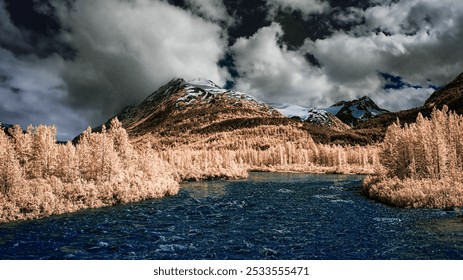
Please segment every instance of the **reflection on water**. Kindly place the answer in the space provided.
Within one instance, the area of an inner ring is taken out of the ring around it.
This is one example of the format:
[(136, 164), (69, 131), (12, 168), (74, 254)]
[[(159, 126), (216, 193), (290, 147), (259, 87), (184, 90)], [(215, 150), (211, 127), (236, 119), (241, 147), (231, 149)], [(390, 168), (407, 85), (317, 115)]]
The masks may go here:
[(40, 220), (19, 222), (0, 225), (0, 258), (5, 259), (463, 259), (463, 224), (455, 211), (392, 208), (372, 201), (360, 195), (362, 175), (327, 175), (264, 173), (252, 173), (247, 180), (231, 181), (195, 182), (183, 184), (177, 196), (112, 207), (87, 210)]
[(191, 197), (197, 199), (201, 199), (209, 197), (222, 197), (226, 195), (226, 186), (231, 182), (223, 181), (201, 181), (197, 182), (190, 182), (182, 184), (182, 188), (187, 188)]
[[(446, 248), (445, 251), (450, 252), (456, 251), (463, 252), (463, 224), (462, 217), (456, 214), (452, 213), (447, 213), (446, 217), (439, 219), (434, 219), (423, 221), (418, 224), (418, 228), (422, 230), (427, 233), (431, 251), (441, 248)], [(442, 252), (440, 252), (441, 258), (445, 259), (446, 258)]]
[(434, 236), (439, 242), (454, 243), (459, 244), (458, 248), (463, 251), (463, 243), (460, 242), (463, 240), (463, 221), (461, 215), (456, 215), (453, 217), (446, 217), (442, 219), (435, 219), (427, 221), (422, 222), (418, 225), (421, 228), (432, 236)]
[(460, 217), (455, 217), (453, 218), (448, 218), (436, 220), (427, 221), (421, 225), (423, 228), (431, 232), (435, 232), (453, 234), (453, 233), (460, 234), (463, 236), (463, 225), (462, 218)]

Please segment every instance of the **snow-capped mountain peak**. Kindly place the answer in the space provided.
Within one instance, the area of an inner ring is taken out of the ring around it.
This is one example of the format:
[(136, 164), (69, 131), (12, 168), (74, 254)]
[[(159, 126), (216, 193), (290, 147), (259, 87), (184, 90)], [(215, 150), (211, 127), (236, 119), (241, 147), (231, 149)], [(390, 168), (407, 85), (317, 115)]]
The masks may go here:
[(213, 82), (209, 80), (201, 79), (193, 79), (195, 80), (186, 81), (184, 84), (186, 94), (177, 99), (176, 106), (180, 106), (183, 107), (197, 102), (206, 103), (210, 103), (215, 98), (220, 98), (220, 96), (225, 96), (232, 100), (244, 100), (249, 101), (259, 106), (266, 106), (265, 103), (250, 95), (245, 93), (233, 90), (224, 89), (219, 86)]
[(329, 107), (323, 110), (335, 115), (345, 123), (351, 126), (354, 126), (359, 123), (368, 120), (381, 114), (390, 112), (384, 109), (379, 108), (371, 98), (367, 96), (363, 96), (363, 97), (349, 101), (340, 101)]
[[(187, 81), (180, 78), (175, 78), (155, 91), (137, 106), (127, 108), (120, 112), (117, 116), (129, 133), (137, 135), (155, 131), (163, 135), (171, 135), (180, 133), (195, 132), (225, 129), (229, 126), (235, 126), (234, 122), (246, 122), (250, 119), (284, 118), (281, 114), (261, 101), (245, 93), (222, 88), (210, 80), (196, 79)], [(223, 122), (227, 123), (221, 126)]]
[(197, 78), (197, 79), (190, 80), (185, 83), (188, 87), (194, 87), (212, 91), (219, 90), (224, 90), (216, 84), (210, 80), (202, 79)]

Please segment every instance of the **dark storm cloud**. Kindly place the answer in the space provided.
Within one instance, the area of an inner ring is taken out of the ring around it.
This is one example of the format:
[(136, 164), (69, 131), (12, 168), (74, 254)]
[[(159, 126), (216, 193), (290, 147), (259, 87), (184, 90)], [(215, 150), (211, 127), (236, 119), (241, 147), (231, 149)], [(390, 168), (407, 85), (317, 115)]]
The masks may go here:
[(265, 27), (249, 38), (239, 38), (231, 48), (235, 61), (236, 69), (240, 76), (236, 80), (236, 85), (238, 89), (247, 92), (256, 96), (267, 102), (293, 102), (297, 104), (305, 105), (326, 104), (331, 101), (326, 94), (332, 90), (331, 85), (321, 69), (308, 63), (304, 55), (297, 51), (289, 50), (285, 47), (281, 48), (279, 42), (282, 32), (281, 25), (274, 23), (268, 27)]
[(270, 25), (272, 21), (267, 18), (268, 12), (268, 8), (266, 4), (266, 0), (256, 0), (252, 1), (244, 0), (223, 0), (224, 4), (227, 10), (228, 14), (233, 15), (235, 19), (235, 24), (229, 27), (227, 31), (229, 38), (229, 43), (230, 45), (234, 44), (237, 39), (243, 37), (247, 37), (251, 36), (257, 32), (262, 27)]
[[(58, 41), (54, 44), (50, 43), (53, 39), (45, 28), (47, 24), (33, 27), (25, 22), (25, 18), (11, 18), (9, 14), (21, 9), (18, 3), (26, 3), (30, 1), (10, 1), (6, 3), (0, 0), (0, 100), (0, 121), (10, 123), (20, 124), (23, 128), (31, 123), (35, 125), (42, 124), (55, 124), (64, 129), (59, 132), (59, 137), (66, 139), (72, 138), (74, 133), (86, 123), (85, 119), (69, 110), (66, 104), (66, 86), (60, 75), (63, 63), (63, 57), (56, 54), (58, 49), (62, 49)], [(39, 7), (24, 7), (26, 12), (22, 17), (34, 18), (31, 11)], [(61, 85), (61, 91), (56, 87)], [(37, 32), (38, 27), (41, 32)]]
[(62, 60), (59, 56), (54, 56), (47, 59), (42, 59), (34, 56), (30, 56), (19, 59), (15, 57), (12, 53), (4, 49), (0, 49), (0, 100), (0, 119), (2, 122), (19, 124), (24, 128), (29, 124), (37, 125), (42, 124), (50, 125), (54, 124), (61, 128), (67, 128), (61, 130), (58, 136), (62, 139), (69, 139), (74, 136), (74, 132), (81, 129), (81, 127), (86, 125), (85, 119), (74, 112), (66, 105), (66, 86), (59, 73), (62, 64)]
[(67, 59), (72, 59), (76, 52), (68, 45), (59, 40), (59, 35), (61, 31), (61, 26), (58, 19), (55, 15), (55, 11), (52, 5), (47, 1), (26, 0), (16, 1), (2, 1), (0, 3), (0, 15), (2, 19), (0, 22), (0, 42), (2, 47), (9, 50), (18, 55), (27, 55), (31, 54), (43, 58), (56, 53)]
[[(353, 32), (340, 32), (328, 38), (311, 42), (307, 45), (314, 53), (333, 83), (338, 83), (341, 91), (348, 95), (357, 95), (363, 88), (364, 93), (378, 96), (379, 102), (385, 105), (389, 109), (395, 110), (421, 105), (432, 91), (428, 86), (429, 80), (435, 85), (442, 85), (448, 82), (461, 72), (463, 68), (462, 62), (463, 52), (459, 46), (463, 38), (462, 27), (463, 3), (452, 1), (399, 1), (390, 5), (381, 5), (373, 6), (365, 10), (351, 10), (354, 14), (365, 19), (365, 24), (357, 27)], [(375, 71), (384, 72), (399, 76), (413, 85), (421, 85), (422, 88), (404, 88), (402, 92), (394, 89), (394, 94), (383, 88), (383, 82), (379, 81)], [(399, 103), (394, 101), (405, 98), (410, 95), (416, 96), (408, 102)], [(387, 32), (377, 32), (382, 29)]]
[[(269, 3), (280, 3), (272, 13), (272, 20), (281, 24), (284, 33), (281, 39), (290, 49), (297, 49), (301, 47), (306, 39), (314, 40), (327, 38), (335, 33), (340, 31), (347, 32), (359, 24), (363, 23), (363, 17), (350, 17), (352, 8), (362, 10), (374, 5), (368, 1), (349, 0), (349, 1), (340, 0), (320, 1), (311, 1), (312, 3), (305, 1), (293, 1), (273, 0)], [(295, 3), (302, 7), (307, 7), (304, 9), (300, 9)], [(285, 1), (288, 4), (284, 5)]]

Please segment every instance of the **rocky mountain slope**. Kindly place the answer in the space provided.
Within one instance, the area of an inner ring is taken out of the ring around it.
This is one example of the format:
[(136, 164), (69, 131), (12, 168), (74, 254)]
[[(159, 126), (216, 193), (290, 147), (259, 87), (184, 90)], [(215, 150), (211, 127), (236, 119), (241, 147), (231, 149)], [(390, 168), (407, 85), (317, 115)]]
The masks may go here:
[(210, 131), (229, 130), (245, 122), (251, 123), (255, 120), (277, 120), (285, 118), (277, 111), (251, 96), (240, 92), (223, 89), (208, 80), (198, 80), (186, 81), (182, 79), (174, 79), (150, 95), (138, 106), (124, 109), (117, 116), (131, 136), (155, 132), (162, 136), (186, 134), (196, 134)]
[(151, 135), (159, 138), (163, 145), (172, 145), (202, 141), (214, 134), (225, 132), (232, 132), (241, 133), (243, 129), (253, 129), (265, 127), (275, 127), (296, 129), (311, 135), (316, 142), (321, 143), (350, 144), (362, 144), (376, 143), (382, 141), (388, 126), (399, 118), (402, 123), (410, 123), (415, 121), (417, 116), (420, 112), (425, 116), (430, 116), (433, 106), (440, 108), (445, 104), (452, 110), (462, 114), (463, 78), (463, 73), (447, 86), (437, 91), (420, 107), (393, 113), (380, 108), (367, 96), (351, 101), (341, 101), (326, 109), (314, 109), (288, 104), (267, 104), (245, 93), (224, 89), (209, 80), (194, 80), (174, 79), (151, 94), (138, 106), (126, 108), (116, 115), (133, 138), (141, 138), (145, 135)]
[(425, 103), (423, 107), (426, 108), (431, 108), (435, 107), (441, 109), (444, 105), (448, 106), (449, 110), (455, 111), (456, 113), (463, 114), (463, 72), (453, 80), (453, 81), (444, 87), (440, 89), (435, 91), (428, 99)]
[(349, 101), (341, 101), (324, 110), (334, 115), (349, 126), (353, 127), (360, 123), (367, 121), (375, 117), (388, 112), (390, 112), (386, 110), (378, 107), (372, 99), (367, 96), (363, 96), (363, 97)]
[(377, 117), (357, 125), (354, 130), (357, 132), (362, 131), (370, 133), (379, 139), (383, 139), (388, 126), (390, 125), (398, 119), (402, 124), (415, 122), (418, 115), (420, 113), (425, 117), (430, 117), (433, 108), (441, 109), (444, 105), (448, 106), (449, 110), (454, 111), (459, 114), (463, 114), (463, 73), (462, 73), (447, 85), (437, 90), (425, 101), (424, 105), (419, 107), (392, 113), (384, 113)]

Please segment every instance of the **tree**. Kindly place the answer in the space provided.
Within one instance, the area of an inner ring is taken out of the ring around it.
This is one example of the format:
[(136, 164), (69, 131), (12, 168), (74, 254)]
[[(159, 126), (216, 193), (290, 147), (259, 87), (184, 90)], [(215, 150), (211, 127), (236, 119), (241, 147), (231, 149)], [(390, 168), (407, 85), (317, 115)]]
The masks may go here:
[(48, 178), (52, 175), (55, 170), (56, 166), (56, 145), (57, 147), (56, 138), (56, 126), (51, 126), (47, 127), (47, 126), (40, 125), (33, 131), (32, 136), (32, 167), (31, 174), (33, 178)]
[(19, 163), (16, 157), (14, 148), (8, 137), (3, 130), (0, 130), (0, 189), (3, 194), (8, 194), (13, 187), (20, 185), (21, 177), (21, 172)]

